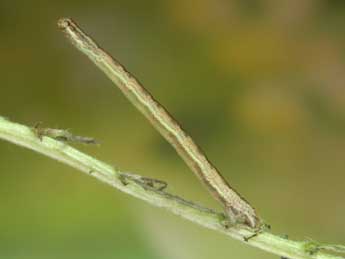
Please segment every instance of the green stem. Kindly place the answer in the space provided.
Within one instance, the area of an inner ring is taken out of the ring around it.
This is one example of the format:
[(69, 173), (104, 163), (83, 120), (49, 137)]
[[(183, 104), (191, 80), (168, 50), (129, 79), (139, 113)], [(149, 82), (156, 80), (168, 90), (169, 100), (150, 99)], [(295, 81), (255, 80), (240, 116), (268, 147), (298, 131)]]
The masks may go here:
[(67, 144), (46, 136), (39, 138), (33, 129), (24, 125), (11, 122), (0, 116), (0, 138), (35, 151), (71, 166), (117, 189), (147, 202), (155, 206), (164, 208), (173, 213), (200, 225), (206, 228), (212, 229), (241, 241), (248, 245), (256, 247), (275, 254), (293, 259), (340, 259), (344, 257), (337, 256), (320, 251), (313, 254), (306, 249), (307, 242), (303, 241), (295, 241), (286, 239), (268, 232), (263, 232), (252, 238), (248, 242), (244, 241), (244, 237), (249, 236), (254, 233), (248, 227), (241, 225), (237, 225), (228, 229), (224, 228), (221, 222), (223, 214), (197, 205), (191, 202), (186, 201), (179, 197), (162, 191), (153, 190), (149, 188), (145, 188), (140, 184), (128, 178), (128, 182), (125, 185), (121, 179), (124, 173), (107, 164), (77, 150)]

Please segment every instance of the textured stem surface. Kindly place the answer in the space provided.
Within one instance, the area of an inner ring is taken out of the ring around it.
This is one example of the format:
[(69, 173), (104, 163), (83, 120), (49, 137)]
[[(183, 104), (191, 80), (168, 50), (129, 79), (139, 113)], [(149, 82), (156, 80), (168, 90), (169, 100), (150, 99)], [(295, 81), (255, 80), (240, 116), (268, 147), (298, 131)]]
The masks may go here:
[(145, 188), (136, 182), (129, 179), (125, 185), (121, 179), (122, 172), (105, 163), (79, 151), (63, 142), (58, 141), (46, 136), (39, 138), (32, 128), (12, 122), (0, 116), (0, 138), (35, 151), (71, 166), (113, 187), (158, 207), (162, 207), (173, 213), (207, 228), (215, 230), (239, 240), (247, 244), (275, 254), (293, 259), (340, 259), (345, 257), (336, 256), (320, 251), (314, 254), (310, 254), (307, 250), (308, 241), (294, 241), (266, 232), (261, 233), (247, 242), (243, 238), (254, 233), (247, 227), (240, 225), (227, 229), (221, 224), (222, 213), (218, 213), (210, 209), (205, 208), (163, 191), (159, 191)]

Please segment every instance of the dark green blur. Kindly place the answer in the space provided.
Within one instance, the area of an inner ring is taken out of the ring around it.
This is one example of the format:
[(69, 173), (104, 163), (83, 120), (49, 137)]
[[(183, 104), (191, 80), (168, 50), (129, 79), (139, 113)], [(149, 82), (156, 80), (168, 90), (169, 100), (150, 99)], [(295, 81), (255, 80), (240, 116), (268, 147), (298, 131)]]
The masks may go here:
[[(282, 0), (231, 1), (227, 0), (187, 0), (161, 1), (153, 0), (75, 1), (1, 0), (0, 5), (0, 66), (1, 84), (0, 115), (30, 126), (43, 121), (43, 126), (68, 129), (76, 135), (94, 137), (101, 143), (100, 147), (76, 145), (81, 150), (124, 170), (167, 181), (172, 192), (214, 208), (221, 209), (172, 149), (100, 71), (71, 45), (55, 25), (59, 17), (71, 17), (103, 47), (128, 68), (181, 123), (235, 188), (246, 197), (276, 232), (300, 239), (308, 237), (328, 243), (345, 243), (345, 26), (345, 5), (343, 1)], [(62, 164), (9, 143), (0, 141), (0, 258), (12, 259), (43, 258), (103, 258), (139, 259), (153, 258), (192, 259), (221, 258), (278, 258), (187, 222), (108, 187)]]

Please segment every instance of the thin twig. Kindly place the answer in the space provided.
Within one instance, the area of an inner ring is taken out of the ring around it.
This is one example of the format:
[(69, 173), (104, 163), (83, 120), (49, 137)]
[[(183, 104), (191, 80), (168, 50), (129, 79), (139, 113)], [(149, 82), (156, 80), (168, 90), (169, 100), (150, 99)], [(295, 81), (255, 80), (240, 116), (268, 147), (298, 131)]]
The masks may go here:
[(89, 144), (95, 145), (100, 144), (93, 138), (87, 137), (74, 135), (67, 130), (62, 129), (46, 128), (42, 127), (42, 123), (40, 122), (38, 123), (36, 123), (36, 124), (33, 128), (34, 131), (40, 139), (44, 136), (47, 136), (55, 139), (60, 141), (67, 142), (81, 143), (91, 145)]
[[(243, 238), (255, 233), (250, 228), (240, 225), (227, 229), (222, 225), (223, 214), (185, 200), (175, 195), (154, 188), (143, 188), (142, 184), (132, 180), (128, 176), (126, 185), (122, 180), (122, 175), (126, 173), (120, 171), (107, 164), (77, 150), (65, 143), (46, 136), (39, 138), (32, 128), (19, 124), (11, 122), (0, 116), (0, 138), (35, 151), (59, 161), (79, 170), (117, 189), (147, 202), (157, 207), (162, 207), (173, 213), (200, 225), (206, 228), (212, 229), (241, 241), (248, 245), (282, 256), (295, 259), (343, 259), (345, 258), (326, 253), (326, 248), (319, 244), (322, 249), (318, 249), (317, 245), (313, 251), (305, 249), (308, 247), (309, 241), (295, 241), (267, 232), (263, 232), (246, 242)], [(327, 245), (329, 251), (331, 247), (337, 246)]]

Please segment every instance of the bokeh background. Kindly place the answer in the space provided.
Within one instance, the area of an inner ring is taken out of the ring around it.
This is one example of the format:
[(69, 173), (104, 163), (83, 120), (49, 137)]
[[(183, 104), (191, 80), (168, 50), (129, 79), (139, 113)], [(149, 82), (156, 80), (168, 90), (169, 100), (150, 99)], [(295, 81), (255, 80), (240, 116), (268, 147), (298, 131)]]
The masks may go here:
[[(75, 134), (94, 137), (102, 143), (99, 147), (77, 146), (82, 150), (122, 169), (169, 182), (170, 191), (214, 208), (221, 209), (172, 149), (99, 70), (75, 49), (57, 29), (56, 22), (59, 17), (72, 17), (104, 47), (126, 66), (170, 111), (195, 139), (228, 180), (257, 208), (260, 215), (273, 226), (273, 231), (299, 239), (310, 237), (324, 242), (345, 243), (345, 205), (344, 201), (345, 163), (345, 2), (320, 0), (258, 0), (254, 1), (204, 0), (145, 1), (123, 0), (74, 1), (2, 0), (0, 4), (0, 56), (1, 90), (0, 115), (31, 126), (40, 121), (46, 126), (70, 129)], [(157, 208), (152, 207), (100, 183), (60, 163), (8, 143), (0, 141), (0, 258), (155, 258), (183, 259), (206, 258), (278, 258), (190, 223)]]

